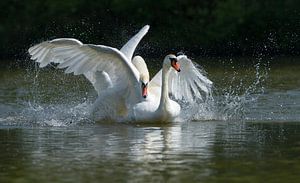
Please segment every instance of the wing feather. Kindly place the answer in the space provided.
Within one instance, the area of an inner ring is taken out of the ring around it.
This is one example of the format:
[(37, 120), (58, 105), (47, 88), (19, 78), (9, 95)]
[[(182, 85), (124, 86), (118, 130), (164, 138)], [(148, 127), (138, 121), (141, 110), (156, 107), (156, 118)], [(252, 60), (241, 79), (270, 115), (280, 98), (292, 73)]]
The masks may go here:
[[(70, 54), (71, 56), (63, 60), (66, 60), (63, 62), (57, 62), (59, 63), (58, 68), (62, 69), (68, 67), (74, 60), (75, 59), (79, 57), (80, 57), (81, 53), (80, 55), (80, 52), (76, 52), (72, 55)], [(55, 56), (59, 58), (61, 56)]]
[[(44, 48), (39, 45), (35, 45), (37, 46), (31, 47), (31, 49), (29, 50), (32, 54), (32, 55), (37, 55), (38, 52), (42, 49)], [(33, 56), (32, 57), (31, 59), (33, 59)], [(36, 59), (35, 57), (34, 59)]]
[[(35, 56), (34, 54), (32, 58), (34, 60), (39, 58), (42, 54), (44, 51), (45, 53), (46, 48), (42, 48), (38, 50)], [(37, 60), (37, 62), (41, 62), (41, 60)]]
[(148, 31), (150, 27), (149, 25), (146, 25), (134, 36), (122, 47), (120, 51), (126, 56), (129, 61), (133, 60), (132, 59), (133, 54), (137, 46), (141, 40), (146, 34)]
[[(177, 57), (181, 67), (181, 72), (177, 74), (177, 71), (173, 70), (170, 72), (169, 79), (169, 90), (172, 95), (175, 99), (180, 100), (191, 102), (195, 102), (199, 100), (203, 100), (203, 99), (211, 94), (212, 82), (208, 78), (203, 75), (204, 72), (195, 66), (191, 60), (185, 55), (181, 55)], [(149, 87), (157, 87), (157, 86), (161, 87), (162, 83), (162, 70), (160, 70), (153, 78), (150, 82)]]
[(49, 53), (50, 49), (45, 49), (44, 52), (43, 51), (37, 59), (37, 62), (40, 63), (40, 67), (44, 67), (49, 63), (43, 62), (45, 60), (45, 58)]
[[(39, 67), (44, 67), (51, 63), (51, 62), (58, 63), (58, 68), (66, 68), (65, 73), (73, 73), (76, 75), (80, 74), (84, 74), (92, 83), (93, 78), (96, 75), (92, 73), (99, 71), (105, 71), (111, 79), (112, 85), (117, 85), (121, 88), (126, 88), (130, 85), (134, 85), (138, 82), (139, 78), (139, 74), (135, 67), (129, 62), (127, 58), (123, 53), (116, 49), (111, 47), (100, 45), (87, 44), (83, 44), (79, 41), (75, 39), (67, 38), (61, 38), (59, 39), (55, 39), (51, 41), (46, 41), (36, 45), (28, 49), (31, 59), (35, 60), (40, 63)], [(96, 91), (100, 91), (99, 87)], [(101, 85), (104, 86), (109, 86), (107, 85)]]

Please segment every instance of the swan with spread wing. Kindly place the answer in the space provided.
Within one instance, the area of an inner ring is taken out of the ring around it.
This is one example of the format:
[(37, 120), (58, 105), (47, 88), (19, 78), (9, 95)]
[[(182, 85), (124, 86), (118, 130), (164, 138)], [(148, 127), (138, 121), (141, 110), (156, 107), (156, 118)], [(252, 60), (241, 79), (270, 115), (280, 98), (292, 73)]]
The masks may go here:
[[(133, 106), (131, 112), (134, 113), (129, 116), (134, 116), (133, 120), (142, 121), (157, 121), (159, 122), (176, 121), (180, 120), (179, 116), (182, 110), (178, 102), (182, 103), (186, 103), (190, 105), (194, 104), (198, 102), (202, 102), (208, 98), (211, 93), (212, 82), (209, 79), (202, 75), (200, 71), (186, 55), (181, 54), (177, 56), (171, 54), (166, 56), (163, 62), (162, 68), (153, 78), (146, 86), (149, 91), (149, 95), (142, 101)], [(144, 63), (144, 60), (140, 57), (136, 62)], [(174, 99), (176, 100), (172, 100), (169, 95)]]
[[(58, 63), (57, 67), (62, 69), (65, 68), (65, 73), (73, 73), (76, 75), (82, 74), (91, 82), (98, 94), (98, 97), (93, 107), (93, 114), (97, 113), (97, 117), (102, 118), (120, 116), (126, 116), (131, 106), (141, 101), (141, 86), (149, 82), (149, 77), (147, 78), (144, 73), (140, 73), (132, 63), (131, 59), (134, 51), (137, 45), (147, 32), (150, 26), (146, 25), (119, 50), (109, 46), (89, 44), (84, 44), (75, 39), (69, 38), (61, 38), (43, 42), (28, 49), (32, 59), (39, 63), (39, 67), (44, 67), (51, 63)], [(97, 111), (101, 106), (103, 110)]]
[[(163, 64), (163, 69), (157, 73), (153, 79), (149, 82), (149, 74), (147, 66), (142, 57), (136, 56), (132, 59), (133, 54), (138, 44), (148, 31), (149, 27), (147, 24), (119, 50), (109, 46), (89, 44), (84, 44), (75, 39), (69, 38), (61, 38), (43, 42), (28, 49), (32, 59), (39, 63), (39, 67), (44, 67), (51, 63), (58, 63), (58, 68), (65, 69), (65, 73), (73, 73), (76, 75), (82, 74), (91, 82), (98, 94), (98, 97), (93, 106), (92, 114), (97, 114), (97, 118), (105, 118), (140, 121), (150, 121), (153, 119), (159, 121), (172, 121), (180, 114), (180, 107), (178, 103), (169, 98), (169, 92), (178, 100), (186, 100), (191, 102), (198, 98), (202, 98), (199, 89), (207, 93), (211, 86), (211, 82), (196, 69), (191, 61), (185, 56), (166, 55)], [(179, 69), (179, 63), (184, 71), (182, 75), (176, 73)], [(175, 68), (172, 71), (171, 67)]]

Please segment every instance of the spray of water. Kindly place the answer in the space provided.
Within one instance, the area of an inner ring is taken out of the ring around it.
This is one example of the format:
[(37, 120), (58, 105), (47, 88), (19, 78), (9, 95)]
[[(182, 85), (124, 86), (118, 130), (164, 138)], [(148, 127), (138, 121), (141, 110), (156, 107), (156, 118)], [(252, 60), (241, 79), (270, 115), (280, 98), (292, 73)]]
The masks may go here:
[(192, 106), (187, 110), (195, 112), (194, 113), (192, 120), (241, 120), (245, 119), (247, 113), (250, 108), (249, 106), (255, 103), (260, 95), (264, 93), (265, 89), (266, 80), (268, 76), (269, 66), (268, 68), (268, 63), (264, 64), (259, 60), (252, 69), (254, 71), (252, 79), (249, 79), (250, 76), (246, 75), (238, 76), (238, 71), (235, 71), (229, 75), (223, 77), (230, 78), (228, 83), (220, 88), (214, 88), (206, 99), (206, 100), (193, 106)]
[(29, 97), (20, 101), (19, 102), (22, 108), (13, 121), (19, 121), (19, 125), (57, 126), (65, 126), (85, 124), (94, 123), (90, 118), (89, 111), (93, 103), (94, 98), (94, 93), (89, 91), (88, 85), (85, 86), (84, 83), (87, 83), (84, 78), (80, 78), (65, 74), (58, 70), (48, 68), (44, 71), (41, 71), (36, 64), (34, 69), (28, 69), (27, 73), (25, 77), (28, 80), (32, 82), (30, 88), (28, 88)]
[(25, 118), (33, 124), (39, 125), (42, 126), (62, 126), (77, 125), (85, 123), (90, 123), (88, 109), (90, 105), (88, 102), (81, 103), (76, 105), (68, 104), (52, 105), (54, 104), (46, 105), (41, 105), (36, 103), (32, 103), (28, 102), (26, 108), (21, 112), (21, 116), (25, 117)]

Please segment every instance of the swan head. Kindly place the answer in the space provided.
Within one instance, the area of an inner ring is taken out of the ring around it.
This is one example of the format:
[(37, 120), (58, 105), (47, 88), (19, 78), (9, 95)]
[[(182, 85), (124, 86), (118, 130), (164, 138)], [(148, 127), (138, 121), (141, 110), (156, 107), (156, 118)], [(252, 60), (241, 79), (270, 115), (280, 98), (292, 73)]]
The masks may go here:
[(142, 97), (145, 98), (147, 97), (148, 93), (149, 74), (147, 66), (144, 60), (141, 56), (135, 56), (132, 61), (133, 64), (139, 72), (140, 76), (140, 80), (142, 93)]
[(176, 71), (180, 72), (181, 71), (180, 69), (180, 65), (176, 56), (172, 54), (170, 54), (166, 56), (164, 60), (163, 65), (164, 68), (168, 68), (173, 67)]

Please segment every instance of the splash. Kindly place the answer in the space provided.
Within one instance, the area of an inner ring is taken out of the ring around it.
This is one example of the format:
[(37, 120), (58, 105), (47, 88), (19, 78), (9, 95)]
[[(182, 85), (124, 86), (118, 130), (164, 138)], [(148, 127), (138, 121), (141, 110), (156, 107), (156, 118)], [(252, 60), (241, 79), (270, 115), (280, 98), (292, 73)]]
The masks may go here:
[(91, 106), (92, 106), (95, 92), (90, 92), (90, 87), (84, 78), (80, 77), (75, 77), (71, 75), (67, 75), (60, 71), (47, 68), (45, 70), (39, 69), (36, 64), (34, 68), (28, 68), (23, 78), (28, 84), (24, 86), (24, 95), (17, 99), (17, 107), (14, 107), (14, 111), (4, 116), (0, 120), (3, 125), (14, 126), (65, 126), (87, 124), (93, 123), (89, 115)]
[(79, 125), (85, 123), (91, 123), (91, 121), (89, 117), (89, 109), (92, 103), (86, 102), (75, 104), (41, 104), (28, 102), (23, 110), (20, 115), (22, 116), (32, 123), (41, 126), (62, 126)]
[(17, 111), (11, 112), (6, 115), (4, 115), (0, 118), (0, 122), (2, 126), (16, 126), (14, 127), (21, 126), (65, 126), (93, 124), (93, 121), (90, 119), (89, 110), (92, 104), (93, 103), (86, 102), (74, 104), (42, 104), (30, 102), (26, 102), (24, 101), (21, 108)]
[[(224, 76), (227, 80), (226, 84), (219, 88), (214, 88), (206, 99), (206, 100), (202, 102), (188, 108), (188, 110), (194, 112), (192, 120), (225, 120), (223, 121), (232, 120), (244, 120), (251, 105), (257, 102), (258, 97), (264, 93), (266, 81), (268, 77), (268, 72), (269, 70), (268, 63), (264, 64), (261, 64), (261, 60), (256, 64), (255, 64), (252, 70), (254, 70), (254, 79), (253, 75), (242, 74), (235, 71), (228, 75)], [(234, 68), (234, 66), (231, 67)]]

